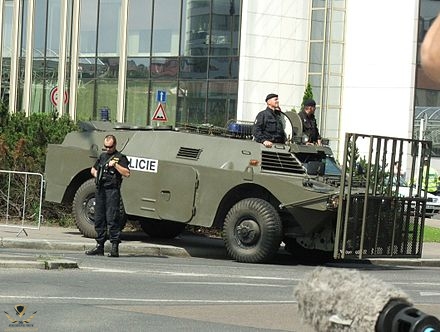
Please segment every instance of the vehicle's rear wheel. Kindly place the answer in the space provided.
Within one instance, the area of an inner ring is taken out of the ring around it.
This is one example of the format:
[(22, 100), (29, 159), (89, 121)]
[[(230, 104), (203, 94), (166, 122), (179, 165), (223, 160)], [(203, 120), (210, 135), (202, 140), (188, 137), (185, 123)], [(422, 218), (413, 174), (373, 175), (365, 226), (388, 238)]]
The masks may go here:
[(184, 231), (186, 224), (164, 220), (155, 220), (149, 219), (151, 220), (144, 220), (139, 223), (143, 231), (148, 235), (153, 238), (170, 239), (174, 238), (179, 235)]
[[(89, 179), (80, 186), (75, 195), (73, 202), (72, 209), (75, 219), (75, 223), (79, 230), (85, 237), (90, 238), (95, 238), (97, 234), (94, 227), (95, 199), (95, 192), (96, 188), (94, 179)], [(125, 227), (127, 220), (124, 208), (122, 198), (120, 204), (120, 212), (121, 230)]]
[(275, 255), (279, 248), (282, 236), (282, 223), (278, 213), (271, 204), (264, 200), (256, 198), (247, 198), (235, 204), (227, 214), (223, 228), (223, 237), (228, 254), (234, 259), (240, 262), (257, 263), (267, 262)]

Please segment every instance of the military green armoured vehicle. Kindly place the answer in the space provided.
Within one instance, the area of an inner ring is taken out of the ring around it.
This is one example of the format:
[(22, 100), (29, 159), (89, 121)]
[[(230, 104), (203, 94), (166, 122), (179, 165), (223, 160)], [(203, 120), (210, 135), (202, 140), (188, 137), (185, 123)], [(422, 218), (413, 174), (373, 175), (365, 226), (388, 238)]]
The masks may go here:
[[(72, 205), (77, 226), (85, 237), (95, 237), (95, 232), (93, 224), (95, 183), (90, 174), (90, 168), (100, 153), (105, 135), (114, 134), (118, 141), (118, 149), (129, 157), (131, 176), (123, 181), (121, 209), (129, 220), (137, 220), (145, 232), (151, 237), (172, 238), (181, 233), (187, 225), (221, 228), (227, 252), (233, 259), (243, 262), (266, 262), (272, 258), (283, 241), (288, 251), (300, 258), (331, 257), (335, 252), (335, 238), (338, 214), (339, 187), (341, 172), (328, 146), (302, 145), (302, 126), (296, 113), (286, 112), (291, 127), (289, 144), (276, 144), (269, 149), (251, 139), (251, 124), (242, 122), (230, 122), (223, 128), (208, 126), (188, 126), (179, 128), (163, 127), (133, 127), (105, 122), (83, 122), (81, 131), (69, 133), (61, 144), (48, 146), (45, 174), (46, 186), (45, 200)], [(360, 215), (357, 211), (354, 216), (348, 216), (351, 223)], [(344, 238), (351, 247), (345, 250), (349, 251), (355, 241)], [(354, 198), (353, 204), (361, 201)], [(366, 221), (361, 218), (358, 224)]]

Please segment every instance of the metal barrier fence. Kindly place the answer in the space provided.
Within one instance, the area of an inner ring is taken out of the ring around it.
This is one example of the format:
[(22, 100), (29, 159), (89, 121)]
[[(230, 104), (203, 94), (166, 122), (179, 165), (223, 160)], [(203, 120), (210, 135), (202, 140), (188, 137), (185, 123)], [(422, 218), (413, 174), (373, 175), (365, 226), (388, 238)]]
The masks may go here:
[[(427, 186), (429, 165), (432, 149), (432, 142), (428, 141), (347, 133), (342, 176), (336, 232), (334, 257), (347, 258), (390, 257), (410, 257), (417, 258), (421, 257), (422, 251), (424, 223), (427, 205)], [(360, 153), (362, 146), (366, 147), (366, 154), (362, 157)], [(424, 167), (425, 160), (429, 163)]]
[(41, 215), (44, 184), (43, 175), (38, 173), (0, 170), (0, 227), (7, 227), (20, 229), (17, 236), (22, 232), (26, 234), (26, 229), (40, 229), (42, 218), (42, 213)]

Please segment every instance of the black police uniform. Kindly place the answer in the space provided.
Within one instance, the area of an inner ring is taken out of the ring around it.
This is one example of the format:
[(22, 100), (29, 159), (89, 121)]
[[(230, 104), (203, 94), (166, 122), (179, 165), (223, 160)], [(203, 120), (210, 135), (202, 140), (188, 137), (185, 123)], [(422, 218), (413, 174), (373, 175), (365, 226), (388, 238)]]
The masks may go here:
[(298, 114), (302, 121), (303, 127), (303, 133), (305, 133), (309, 138), (308, 142), (311, 143), (316, 143), (319, 139), (320, 141), (321, 137), (318, 130), (316, 119), (314, 115), (308, 116), (306, 112), (303, 110), (298, 113)]
[(107, 238), (107, 227), (109, 232), (109, 239), (111, 243), (120, 244), (121, 223), (120, 222), (120, 189), (122, 181), (122, 175), (113, 167), (108, 166), (109, 162), (114, 158), (121, 167), (128, 168), (128, 161), (127, 157), (118, 151), (111, 154), (106, 153), (102, 153), (94, 164), (94, 168), (98, 170), (98, 175), (96, 179), (95, 206), (95, 211), (94, 218), (97, 235), (96, 240), (98, 244), (103, 246)]
[(262, 143), (265, 141), (269, 141), (275, 143), (286, 143), (286, 135), (284, 129), (281, 112), (276, 110), (272, 111), (268, 106), (265, 110), (259, 112), (254, 123), (253, 128), (253, 135), (256, 142)]

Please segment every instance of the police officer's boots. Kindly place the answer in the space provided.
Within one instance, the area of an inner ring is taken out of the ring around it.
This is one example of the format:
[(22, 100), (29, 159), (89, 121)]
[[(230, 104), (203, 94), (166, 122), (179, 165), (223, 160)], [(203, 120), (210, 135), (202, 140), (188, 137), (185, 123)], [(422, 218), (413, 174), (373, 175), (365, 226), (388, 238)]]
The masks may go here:
[(102, 244), (97, 244), (95, 248), (92, 249), (85, 252), (86, 255), (94, 255), (103, 256), (104, 254), (104, 245)]
[(119, 257), (119, 254), (118, 249), (119, 243), (112, 243), (112, 246), (111, 251), (108, 255), (108, 257)]

